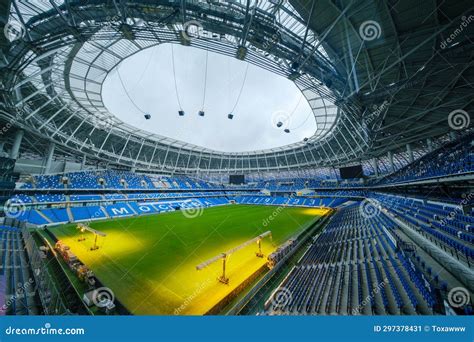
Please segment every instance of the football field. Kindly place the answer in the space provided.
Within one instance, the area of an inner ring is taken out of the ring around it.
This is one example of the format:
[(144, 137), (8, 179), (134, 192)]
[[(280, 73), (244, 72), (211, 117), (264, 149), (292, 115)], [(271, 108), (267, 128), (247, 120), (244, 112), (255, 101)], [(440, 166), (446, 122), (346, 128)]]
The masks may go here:
[[(89, 226), (108, 235), (104, 238), (98, 237), (99, 250), (89, 251), (95, 239), (91, 233), (85, 233), (86, 241), (78, 241), (80, 234), (75, 224), (66, 225), (50, 229), (55, 236), (69, 246), (79, 259), (92, 270), (105, 286), (111, 289), (116, 297), (134, 314), (195, 315), (204, 314), (266, 262), (266, 256), (287, 240), (302, 231), (315, 219), (327, 213), (327, 209), (292, 207), (228, 205), (200, 210), (189, 215), (182, 211), (92, 222)], [(228, 285), (221, 284), (216, 279), (222, 272), (222, 264), (221, 260), (197, 272), (196, 265), (254, 238), (268, 230), (272, 231), (272, 238), (265, 238), (262, 243), (264, 258), (256, 258), (257, 244), (252, 244), (228, 257), (226, 274), (230, 281)]]

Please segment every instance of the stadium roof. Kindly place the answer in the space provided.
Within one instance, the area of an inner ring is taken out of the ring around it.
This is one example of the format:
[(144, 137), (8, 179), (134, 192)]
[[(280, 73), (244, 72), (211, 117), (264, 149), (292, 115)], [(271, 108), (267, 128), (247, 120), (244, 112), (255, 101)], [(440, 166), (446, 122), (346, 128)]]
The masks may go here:
[[(14, 1), (2, 11), (9, 10), (9, 27), (18, 28), (18, 35), (1, 40), (4, 63), (2, 73), (4, 104), (0, 113), (3, 121), (12, 121), (32, 136), (29, 140), (54, 141), (61, 150), (140, 169), (169, 170), (185, 172), (230, 170), (235, 171), (278, 170), (327, 165), (340, 165), (383, 155), (390, 151), (405, 149), (408, 142), (414, 148), (421, 147), (427, 138), (435, 138), (453, 130), (447, 116), (453, 111), (473, 111), (472, 75), (472, 5), (470, 1), (446, 1), (441, 4), (403, 0), (393, 2), (353, 1), (178, 1), (114, 0), (63, 1), (52, 0), (32, 2)], [(101, 95), (102, 84), (110, 70), (127, 57), (151, 46), (165, 42), (191, 46), (245, 59), (250, 63), (293, 80), (311, 105), (318, 129), (308, 140), (273, 149), (243, 153), (223, 153), (151, 133), (123, 123), (104, 107)]]

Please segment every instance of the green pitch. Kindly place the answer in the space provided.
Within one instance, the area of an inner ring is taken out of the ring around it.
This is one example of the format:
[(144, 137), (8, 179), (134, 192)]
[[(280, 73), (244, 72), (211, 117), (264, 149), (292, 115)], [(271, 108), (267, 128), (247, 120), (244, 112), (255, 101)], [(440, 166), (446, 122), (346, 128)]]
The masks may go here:
[(51, 229), (55, 235), (71, 248), (78, 258), (92, 270), (105, 286), (110, 288), (118, 299), (134, 314), (204, 314), (250, 275), (265, 263), (265, 259), (254, 256), (258, 246), (252, 244), (230, 256), (227, 263), (227, 275), (230, 279), (230, 285), (219, 284), (216, 279), (222, 271), (222, 265), (219, 261), (200, 271), (195, 270), (196, 265), (255, 237), (268, 230), (272, 231), (272, 239), (267, 238), (263, 240), (262, 249), (266, 256), (291, 237), (305, 229), (310, 222), (326, 213), (326, 209), (288, 208), (265, 206), (230, 205), (204, 209), (197, 217), (188, 218), (180, 211), (160, 214), (93, 222), (91, 227), (107, 234), (105, 238), (98, 238), (99, 250), (90, 251), (94, 239), (91, 233), (84, 233), (86, 241), (78, 241), (80, 234), (74, 224), (66, 225)]

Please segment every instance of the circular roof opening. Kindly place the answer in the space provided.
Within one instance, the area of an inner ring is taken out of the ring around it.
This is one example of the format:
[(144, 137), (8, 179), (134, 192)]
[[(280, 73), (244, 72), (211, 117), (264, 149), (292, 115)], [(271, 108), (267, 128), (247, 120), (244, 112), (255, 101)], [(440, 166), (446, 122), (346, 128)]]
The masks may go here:
[[(315, 133), (317, 127), (314, 115), (305, 97), (293, 82), (281, 76), (234, 58), (192, 47), (186, 47), (178, 45), (162, 44), (141, 51), (127, 58), (110, 71), (102, 87), (102, 99), (108, 110), (122, 121), (135, 127), (166, 137), (222, 152), (246, 152), (276, 148), (302, 141)], [(180, 110), (184, 111), (184, 115), (177, 114)]]

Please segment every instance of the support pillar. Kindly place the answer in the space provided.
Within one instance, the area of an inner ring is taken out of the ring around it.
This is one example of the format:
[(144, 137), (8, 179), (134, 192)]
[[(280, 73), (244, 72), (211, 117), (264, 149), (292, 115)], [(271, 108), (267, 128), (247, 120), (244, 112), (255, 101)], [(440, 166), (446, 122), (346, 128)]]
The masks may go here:
[(427, 139), (428, 151), (431, 152), (433, 151), (433, 142), (431, 138), (429, 138)]
[(50, 143), (47, 154), (46, 158), (46, 162), (45, 166), (44, 171), (45, 174), (50, 173), (51, 166), (55, 148), (55, 144), (54, 143)]
[(391, 151), (388, 151), (387, 155), (390, 163), (391, 172), (394, 172), (395, 170), (393, 154)]
[(10, 159), (11, 158), (16, 160), (19, 156), (20, 148), (22, 140), (24, 135), (24, 131), (22, 130), (18, 130), (15, 135), (14, 141), (13, 144), (10, 155)]
[(375, 156), (372, 160), (372, 165), (375, 172), (375, 176), (378, 177), (379, 177), (378, 162), (377, 158)]
[(81, 170), (85, 169), (87, 158), (85, 154), (84, 154), (82, 158)]
[(407, 144), (406, 147), (410, 163), (413, 163), (414, 159), (414, 157), (412, 149), (410, 144)]

